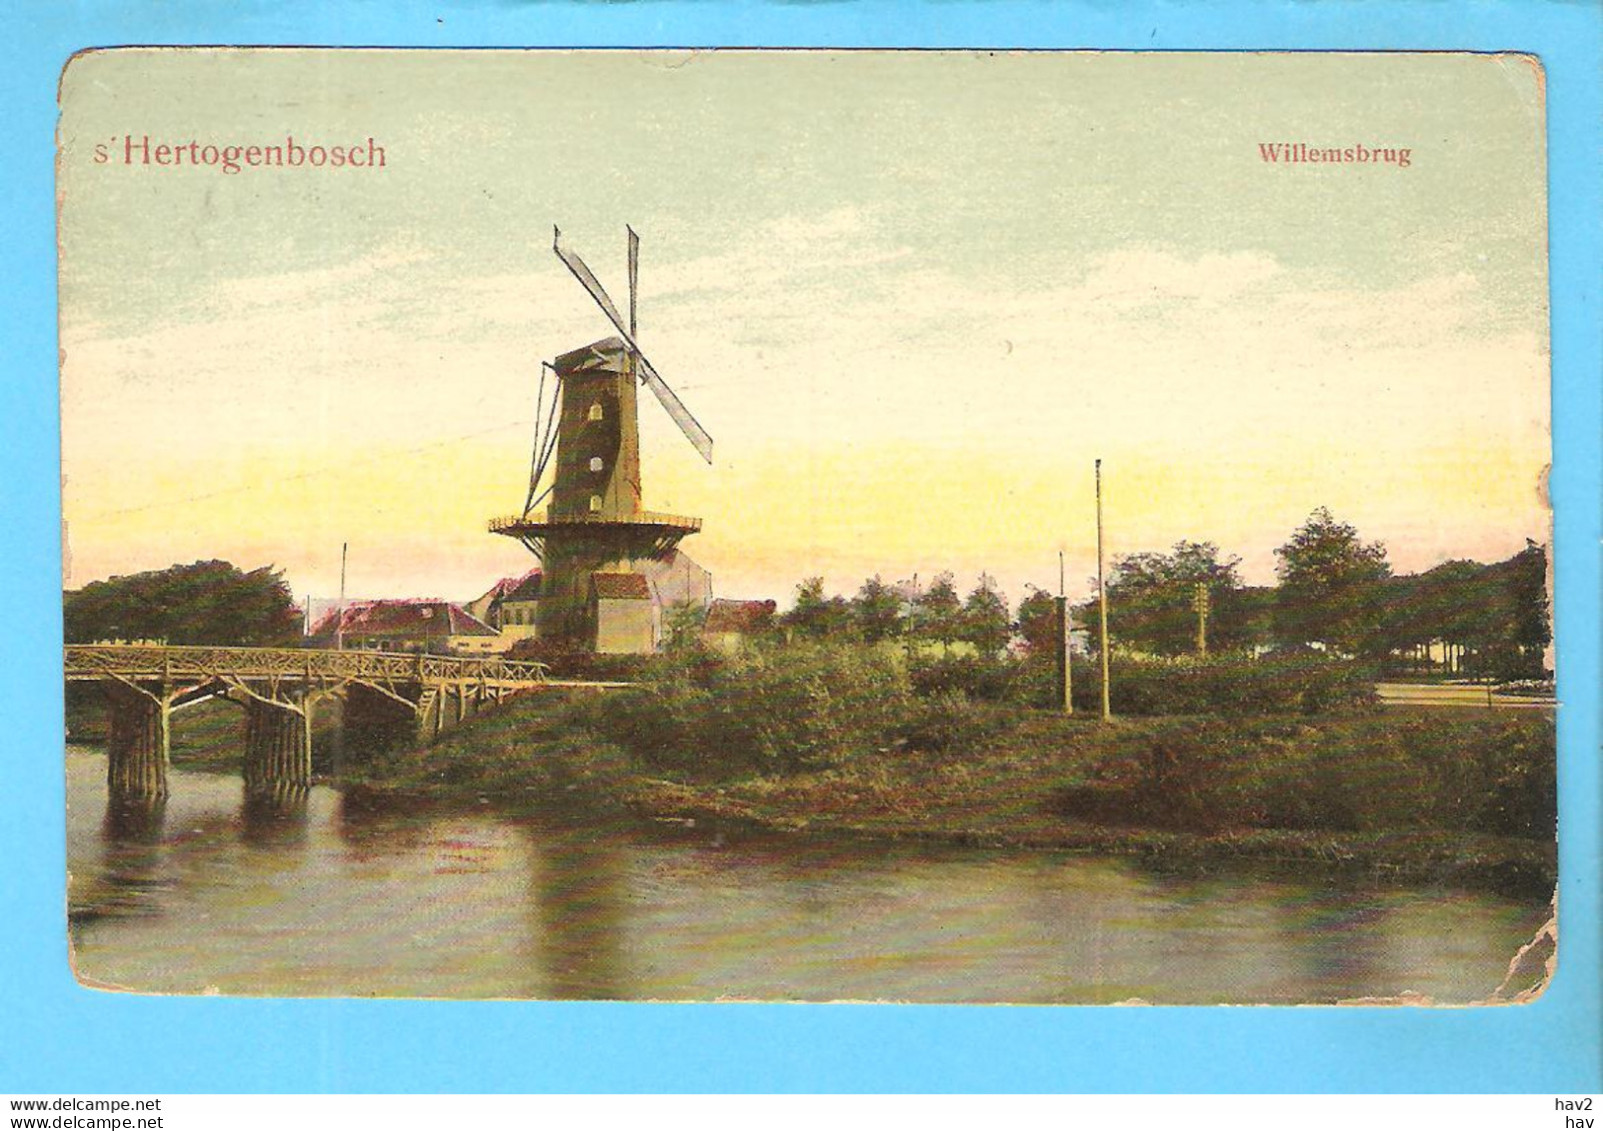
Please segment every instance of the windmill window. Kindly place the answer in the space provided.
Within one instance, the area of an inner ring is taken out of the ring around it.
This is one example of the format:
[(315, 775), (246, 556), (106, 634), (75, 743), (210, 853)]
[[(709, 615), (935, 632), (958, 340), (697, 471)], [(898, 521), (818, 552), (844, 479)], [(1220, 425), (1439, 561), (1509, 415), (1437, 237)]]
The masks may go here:
[(591, 421), (601, 421), (604, 417), (603, 405), (599, 402), (593, 402), (588, 411), (588, 419)]
[(599, 513), (602, 508), (602, 496), (598, 495), (591, 495), (589, 502), (589, 509), (591, 513)]
[(602, 471), (604, 467), (604, 461), (599, 457), (592, 457), (589, 461), (589, 470), (593, 473), (598, 473)]

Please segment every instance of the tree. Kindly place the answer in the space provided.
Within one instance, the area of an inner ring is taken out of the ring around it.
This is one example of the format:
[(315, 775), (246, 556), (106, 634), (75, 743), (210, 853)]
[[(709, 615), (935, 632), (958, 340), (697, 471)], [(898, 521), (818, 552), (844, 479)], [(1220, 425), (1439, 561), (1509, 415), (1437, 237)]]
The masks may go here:
[(1017, 629), (1024, 642), (1026, 652), (1031, 656), (1055, 656), (1062, 643), (1060, 638), (1056, 608), (1056, 598), (1050, 593), (1032, 585), (1027, 587), (1029, 591), (1021, 601), (1017, 613)]
[(937, 574), (929, 589), (918, 595), (914, 602), (915, 632), (920, 638), (940, 643), (944, 651), (954, 641), (960, 638), (962, 628), (961, 619), (962, 606), (955, 587), (955, 579), (950, 571)]
[(852, 602), (852, 613), (858, 634), (866, 642), (871, 644), (900, 635), (902, 628), (902, 599), (894, 588), (884, 583), (877, 573), (865, 581)]
[(1383, 543), (1361, 541), (1355, 527), (1337, 520), (1327, 508), (1317, 508), (1286, 544), (1276, 549), (1278, 586), (1275, 627), (1283, 644), (1318, 642), (1348, 654), (1371, 653), (1384, 649), (1378, 634), (1381, 627), (1381, 584), (1391, 575)]
[(1384, 604), (1380, 634), (1386, 652), (1440, 643), (1444, 653), (1444, 666), (1451, 672), (1463, 669), (1467, 653), (1483, 644), (1489, 612), (1498, 595), (1488, 590), (1488, 568), (1475, 561), (1455, 560), (1441, 563), (1422, 574), (1388, 579), (1381, 592)]
[(841, 596), (825, 597), (823, 578), (816, 576), (803, 580), (797, 587), (794, 606), (782, 619), (785, 626), (803, 635), (817, 638), (850, 636), (853, 628), (851, 609), (847, 601)]
[[(1221, 559), (1219, 548), (1213, 543), (1181, 540), (1168, 552), (1140, 552), (1116, 558), (1108, 575), (1109, 630), (1116, 644), (1144, 652), (1169, 656), (1189, 655), (1197, 650), (1198, 613), (1196, 607), (1198, 586), (1206, 590), (1208, 603), (1207, 638), (1210, 651), (1223, 652), (1248, 646), (1251, 637), (1247, 604), (1242, 599), (1237, 556)], [(1101, 627), (1094, 600), (1080, 610), (1096, 647)]]
[(1547, 556), (1545, 546), (1527, 539), (1526, 549), (1501, 565), (1512, 604), (1511, 640), (1517, 654), (1507, 675), (1513, 678), (1540, 678), (1546, 674), (1545, 659), (1546, 650), (1552, 640), (1550, 603), (1547, 586)]
[(1525, 551), (1490, 566), (1471, 561), (1448, 561), (1418, 575), (1389, 579), (1384, 588), (1383, 634), (1386, 651), (1421, 653), (1431, 645), (1441, 646), (1443, 667), (1450, 672), (1506, 679), (1539, 678), (1545, 673), (1544, 653), (1551, 638), (1546, 580), (1546, 554), (1543, 546), (1529, 541)]
[(108, 639), (135, 640), (162, 640), (172, 644), (199, 644), (249, 646), (286, 645), (300, 641), (302, 620), (281, 574), (266, 566), (245, 573), (226, 561), (206, 561), (99, 581), (64, 595), (64, 634), (67, 642), (84, 643)]
[(976, 586), (970, 593), (963, 604), (959, 621), (958, 638), (972, 644), (982, 656), (993, 656), (1006, 646), (1012, 630), (1006, 598), (999, 590), (993, 577), (982, 573)]
[(1239, 634), (1239, 648), (1246, 650), (1261, 646), (1267, 649), (1275, 643), (1275, 611), (1277, 591), (1274, 586), (1243, 586), (1230, 592), (1229, 604), (1234, 610), (1232, 615)]
[(707, 609), (699, 601), (687, 600), (673, 603), (664, 610), (663, 626), (664, 646), (667, 650), (676, 652), (689, 651), (699, 643), (701, 630), (706, 619)]

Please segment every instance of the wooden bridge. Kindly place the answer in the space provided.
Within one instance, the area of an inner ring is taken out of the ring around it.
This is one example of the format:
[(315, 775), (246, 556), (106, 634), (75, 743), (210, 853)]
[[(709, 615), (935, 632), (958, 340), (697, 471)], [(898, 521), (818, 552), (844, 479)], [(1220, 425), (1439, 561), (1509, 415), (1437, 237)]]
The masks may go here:
[(510, 694), (549, 683), (544, 664), (500, 658), (282, 648), (94, 644), (65, 647), (65, 678), (70, 681), (99, 681), (106, 691), (109, 738), (108, 786), (116, 798), (155, 799), (166, 797), (171, 713), (211, 697), (240, 703), (246, 711), (245, 781), (249, 788), (305, 788), (311, 778), (311, 722), (314, 705), (335, 695), (343, 698), (345, 729), (431, 738)]

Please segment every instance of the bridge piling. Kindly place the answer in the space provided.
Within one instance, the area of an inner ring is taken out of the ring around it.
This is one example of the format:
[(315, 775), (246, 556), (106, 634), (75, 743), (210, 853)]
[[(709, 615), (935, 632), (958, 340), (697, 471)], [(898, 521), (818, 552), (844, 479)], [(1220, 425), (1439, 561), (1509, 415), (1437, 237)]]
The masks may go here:
[(119, 680), (104, 680), (108, 722), (108, 792), (117, 800), (157, 801), (167, 798), (170, 733), (168, 704), (164, 696)]
[(243, 706), (248, 713), (244, 771), (247, 787), (307, 787), (311, 776), (310, 718), (314, 703), (330, 696), (343, 702), (337, 760), (354, 751), (365, 755), (435, 737), (500, 702), (508, 695), (549, 684), (548, 668), (540, 662), (487, 657), (291, 648), (97, 643), (66, 645), (63, 672), (68, 681), (95, 681), (106, 688), (109, 729), (108, 789), (114, 798), (154, 801), (167, 797), (171, 712), (204, 698), (220, 697)]
[(280, 786), (306, 787), (311, 779), (310, 711), (304, 706), (252, 698), (246, 701), (246, 745), (243, 771), (247, 789), (253, 791), (271, 790)]

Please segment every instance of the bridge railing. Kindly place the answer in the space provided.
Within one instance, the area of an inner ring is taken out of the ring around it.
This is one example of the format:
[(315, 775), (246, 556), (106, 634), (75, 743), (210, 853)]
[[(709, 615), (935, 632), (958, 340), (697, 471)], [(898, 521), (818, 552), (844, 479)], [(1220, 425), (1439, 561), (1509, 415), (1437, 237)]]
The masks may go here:
[(114, 676), (137, 679), (207, 678), (226, 674), (241, 678), (344, 678), (422, 683), (476, 681), (491, 683), (542, 683), (548, 678), (548, 666), (536, 661), (512, 660), (497, 656), (470, 657), (429, 654), (286, 648), (117, 644), (70, 644), (65, 647), (64, 666), (67, 679), (87, 679)]

